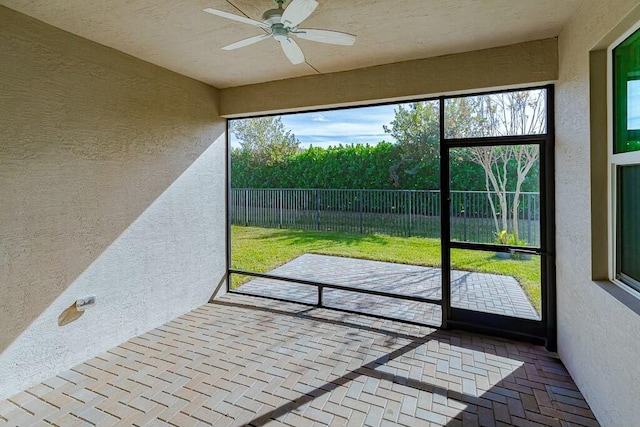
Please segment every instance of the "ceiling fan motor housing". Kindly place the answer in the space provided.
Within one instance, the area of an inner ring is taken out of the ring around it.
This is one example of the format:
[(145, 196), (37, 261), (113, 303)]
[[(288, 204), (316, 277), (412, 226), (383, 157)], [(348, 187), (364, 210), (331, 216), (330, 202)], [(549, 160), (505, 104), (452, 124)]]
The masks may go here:
[(272, 29), (272, 35), (274, 39), (280, 42), (287, 40), (289, 31), (281, 24), (273, 24)]
[(271, 9), (266, 11), (262, 16), (262, 20), (269, 25), (273, 26), (275, 24), (280, 24), (283, 11), (282, 7), (277, 9)]

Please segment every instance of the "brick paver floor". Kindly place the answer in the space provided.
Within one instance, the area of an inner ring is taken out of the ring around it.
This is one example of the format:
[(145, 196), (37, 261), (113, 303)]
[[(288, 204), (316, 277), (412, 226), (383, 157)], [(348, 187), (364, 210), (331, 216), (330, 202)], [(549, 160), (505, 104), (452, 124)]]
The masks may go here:
[[(441, 269), (437, 268), (314, 254), (305, 254), (271, 271), (275, 275), (334, 284), (356, 288), (363, 288), (396, 294), (412, 295), (441, 299)], [(485, 312), (536, 320), (541, 319), (515, 278), (509, 276), (453, 270), (452, 275), (452, 306)], [(436, 305), (369, 295), (340, 290), (324, 289), (323, 294), (323, 304), (328, 307), (339, 308), (366, 313), (371, 313), (433, 325), (441, 325), (441, 308)], [(239, 287), (238, 292), (308, 303), (317, 303), (317, 287), (261, 278), (256, 278)]]
[(444, 426), (598, 426), (590, 409), (560, 361), (540, 347), (460, 332), (436, 330), (432, 328), (235, 294), (230, 294), (201, 307), (10, 398), (0, 402), (0, 423), (9, 426), (51, 425), (68, 426), (83, 425), (224, 426)]

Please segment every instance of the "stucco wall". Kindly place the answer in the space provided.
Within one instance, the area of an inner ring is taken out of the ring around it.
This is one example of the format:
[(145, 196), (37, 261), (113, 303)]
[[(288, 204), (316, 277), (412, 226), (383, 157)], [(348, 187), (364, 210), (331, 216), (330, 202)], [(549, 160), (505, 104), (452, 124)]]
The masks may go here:
[[(0, 273), (0, 400), (206, 302), (224, 274), (225, 232), (224, 207), (225, 122), (217, 114), (218, 92), (213, 88), (62, 31), (0, 6)], [(59, 327), (58, 318), (76, 299), (95, 294), (98, 303), (73, 322)]]
[(531, 84), (551, 81), (557, 79), (557, 40), (553, 38), (510, 45), (501, 47), (391, 64), (342, 72), (302, 77), (259, 84), (222, 89), (220, 114), (226, 117), (235, 117), (261, 113), (270, 113), (339, 106), (369, 104), (377, 100), (400, 100), (444, 93), (474, 90), (501, 86)]
[[(611, 1), (587, 0), (579, 12), (559, 36), (559, 79), (556, 91), (556, 127), (557, 139), (556, 178), (558, 330), (559, 354), (601, 423), (606, 426), (631, 426), (640, 424), (640, 407), (637, 400), (640, 393), (640, 303), (611, 283), (593, 281), (592, 277), (601, 277), (603, 269), (601, 263), (606, 263), (601, 246), (592, 251), (599, 254), (592, 269), (591, 245), (592, 235), (599, 246), (605, 245), (606, 224), (592, 228), (591, 204), (597, 207), (607, 203), (603, 188), (596, 180), (592, 193), (591, 172), (606, 180), (606, 174), (602, 174), (602, 168), (606, 166), (605, 146), (607, 142), (599, 128), (605, 122), (600, 116), (590, 123), (590, 101), (593, 114), (606, 114), (606, 99), (600, 89), (592, 91), (594, 98), (590, 99), (590, 51), (611, 43), (630, 22), (640, 18), (640, 9), (637, 0), (619, 0)], [(600, 67), (592, 75), (596, 79), (604, 77)], [(590, 153), (590, 139), (594, 136), (593, 154)]]

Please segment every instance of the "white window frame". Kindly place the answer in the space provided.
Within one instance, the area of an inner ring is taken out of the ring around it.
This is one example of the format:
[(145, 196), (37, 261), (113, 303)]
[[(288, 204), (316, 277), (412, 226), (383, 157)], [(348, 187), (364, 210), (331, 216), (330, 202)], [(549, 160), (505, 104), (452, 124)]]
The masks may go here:
[(608, 135), (607, 141), (608, 147), (608, 179), (609, 177), (608, 206), (609, 280), (631, 294), (640, 299), (640, 291), (616, 278), (617, 271), (617, 195), (618, 191), (617, 184), (617, 166), (640, 164), (640, 151), (622, 153), (614, 154), (614, 137), (615, 121), (613, 116), (614, 106), (614, 102), (613, 97), (614, 93), (613, 56), (613, 50), (620, 44), (634, 33), (640, 30), (640, 20), (607, 48), (607, 97), (608, 115), (607, 119)]

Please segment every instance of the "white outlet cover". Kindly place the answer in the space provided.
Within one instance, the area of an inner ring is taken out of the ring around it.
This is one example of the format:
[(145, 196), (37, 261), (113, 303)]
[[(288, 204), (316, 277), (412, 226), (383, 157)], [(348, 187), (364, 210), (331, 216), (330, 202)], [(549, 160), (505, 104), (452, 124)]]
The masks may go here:
[(76, 308), (77, 310), (82, 311), (86, 309), (95, 305), (95, 296), (87, 296), (76, 300)]

